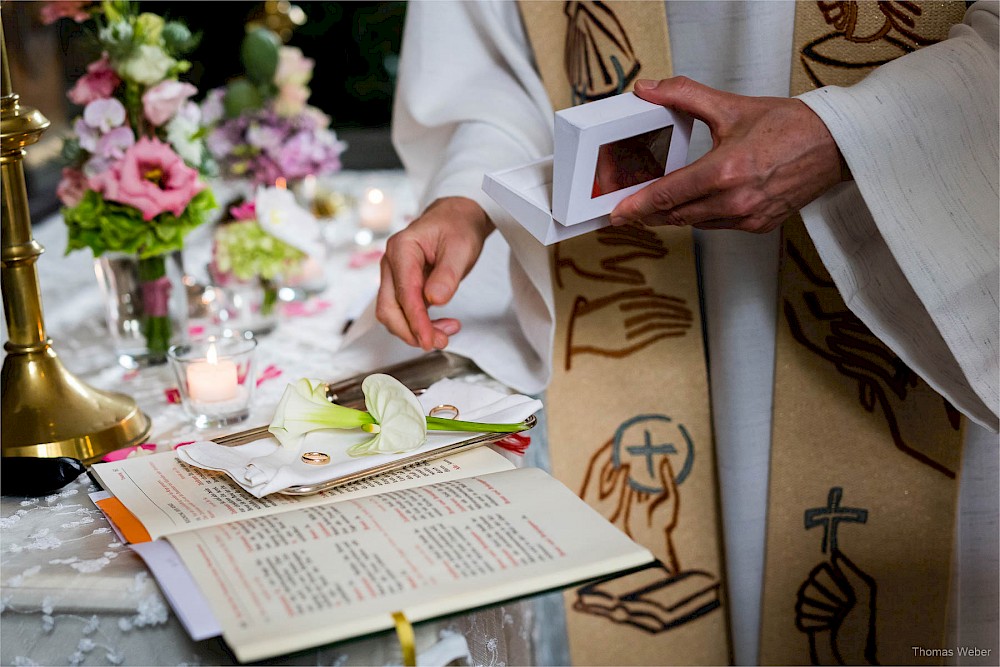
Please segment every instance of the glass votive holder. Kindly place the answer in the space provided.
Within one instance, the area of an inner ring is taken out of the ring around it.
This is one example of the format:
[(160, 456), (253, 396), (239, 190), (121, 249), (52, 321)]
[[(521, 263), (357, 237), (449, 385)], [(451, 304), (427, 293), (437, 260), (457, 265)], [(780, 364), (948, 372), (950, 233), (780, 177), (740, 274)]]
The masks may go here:
[(256, 384), (256, 372), (254, 360), (257, 341), (253, 338), (234, 336), (209, 336), (172, 346), (168, 351), (168, 360), (175, 373), (183, 409), (198, 428), (220, 427), (240, 422), (248, 418)]

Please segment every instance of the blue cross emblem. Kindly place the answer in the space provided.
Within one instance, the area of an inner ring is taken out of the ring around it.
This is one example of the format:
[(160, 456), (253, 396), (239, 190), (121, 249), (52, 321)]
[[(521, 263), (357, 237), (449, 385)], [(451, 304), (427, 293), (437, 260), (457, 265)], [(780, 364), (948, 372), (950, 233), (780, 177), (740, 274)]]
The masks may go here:
[[(679, 468), (675, 465), (675, 482), (679, 485), (686, 479), (692, 468), (694, 456), (693, 442), (683, 424), (673, 422), (668, 416), (657, 414), (648, 414), (636, 416), (622, 423), (615, 432), (613, 448), (613, 465), (618, 469), (625, 463), (634, 460), (642, 465), (646, 472), (645, 479), (637, 479), (637, 474), (629, 474), (628, 485), (639, 492), (655, 494), (664, 490), (655, 484), (658, 479), (658, 457), (676, 455), (683, 457), (683, 463)], [(683, 441), (682, 450), (664, 434), (663, 422), (671, 425), (674, 433), (680, 436), (679, 440)]]

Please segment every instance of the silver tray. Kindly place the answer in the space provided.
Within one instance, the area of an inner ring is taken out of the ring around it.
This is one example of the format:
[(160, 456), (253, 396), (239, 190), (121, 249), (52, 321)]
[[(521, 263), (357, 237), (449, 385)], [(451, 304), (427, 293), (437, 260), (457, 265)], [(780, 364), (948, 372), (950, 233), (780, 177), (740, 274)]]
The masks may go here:
[[(414, 360), (384, 367), (329, 384), (326, 393), (328, 400), (347, 407), (364, 409), (364, 399), (360, 383), (371, 373), (383, 373), (393, 376), (418, 395), (437, 380), (470, 375), (481, 371), (468, 359), (437, 350)], [(432, 451), (409, 455), (368, 469), (351, 473), (313, 484), (292, 486), (277, 492), (283, 495), (310, 495), (383, 473), (393, 472), (412, 465), (445, 457), (498, 441), (513, 434), (513, 432), (480, 434), (439, 448)], [(226, 446), (237, 446), (268, 437), (268, 424), (213, 438), (213, 442)], [(533, 428), (538, 421), (531, 415), (525, 422), (526, 430)]]

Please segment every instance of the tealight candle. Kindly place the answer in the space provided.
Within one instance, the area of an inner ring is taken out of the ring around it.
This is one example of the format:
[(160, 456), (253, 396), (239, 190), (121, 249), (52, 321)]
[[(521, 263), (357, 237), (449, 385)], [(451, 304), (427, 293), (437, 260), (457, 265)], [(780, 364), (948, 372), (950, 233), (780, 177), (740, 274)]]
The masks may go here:
[(210, 336), (171, 346), (167, 355), (176, 378), (183, 408), (198, 428), (218, 427), (236, 423), (248, 418), (255, 387), (254, 353), (256, 346), (256, 339), (239, 336), (227, 335), (221, 337)]
[(381, 190), (377, 188), (371, 188), (366, 191), (364, 198), (359, 206), (358, 216), (360, 225), (376, 234), (384, 234), (390, 231), (393, 220), (393, 207), (391, 199)]
[(188, 393), (192, 401), (203, 403), (213, 403), (232, 400), (237, 397), (239, 383), (237, 366), (232, 360), (219, 358), (214, 344), (209, 346), (206, 352), (206, 360), (202, 362), (193, 362), (186, 369)]

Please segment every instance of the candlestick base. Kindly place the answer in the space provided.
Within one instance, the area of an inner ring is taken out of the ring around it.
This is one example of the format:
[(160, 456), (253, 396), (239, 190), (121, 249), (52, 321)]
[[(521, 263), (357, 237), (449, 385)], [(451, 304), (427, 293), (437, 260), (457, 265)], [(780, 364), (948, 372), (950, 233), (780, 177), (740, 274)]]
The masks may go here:
[(108, 452), (143, 442), (151, 428), (151, 421), (137, 406), (132, 398), (122, 394), (95, 389), (82, 382), (65, 368), (48, 341), (38, 350), (16, 351), (8, 345), (2, 368), (2, 456), (53, 457), (71, 457), (87, 464), (95, 462)]

